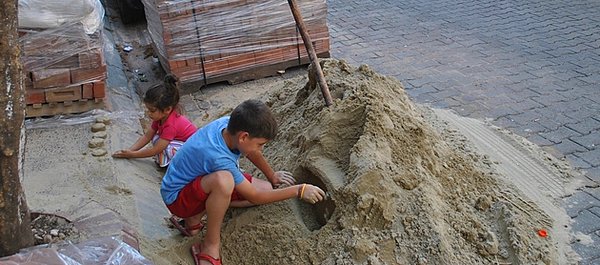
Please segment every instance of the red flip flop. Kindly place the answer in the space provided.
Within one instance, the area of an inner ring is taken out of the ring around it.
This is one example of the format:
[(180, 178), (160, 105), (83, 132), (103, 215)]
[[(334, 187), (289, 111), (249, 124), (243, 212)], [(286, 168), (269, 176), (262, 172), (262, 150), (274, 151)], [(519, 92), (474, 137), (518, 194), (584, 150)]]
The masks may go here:
[(213, 265), (222, 265), (221, 259), (216, 259), (209, 255), (201, 252), (200, 242), (196, 244), (192, 245), (191, 249), (191, 253), (194, 259), (196, 265), (200, 265), (200, 261), (202, 260), (210, 262)]
[(185, 227), (185, 222), (183, 219), (179, 220), (174, 216), (170, 216), (169, 220), (174, 227), (179, 231), (180, 231), (183, 236), (191, 237), (192, 235), (190, 231), (202, 229), (205, 225), (202, 223), (200, 223), (194, 226), (189, 228), (189, 229)]

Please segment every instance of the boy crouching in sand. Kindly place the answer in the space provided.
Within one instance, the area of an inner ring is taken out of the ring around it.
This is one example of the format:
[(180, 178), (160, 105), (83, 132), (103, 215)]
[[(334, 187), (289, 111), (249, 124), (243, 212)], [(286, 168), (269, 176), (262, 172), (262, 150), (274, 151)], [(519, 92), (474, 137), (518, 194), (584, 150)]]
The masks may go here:
[[(188, 139), (173, 159), (163, 179), (161, 187), (161, 195), (171, 213), (183, 219), (185, 223), (177, 228), (183, 233), (189, 236), (199, 233), (202, 227), (201, 220), (205, 212), (207, 216), (206, 232), (203, 242), (192, 246), (191, 250), (196, 264), (221, 264), (220, 253), (220, 230), (225, 213), (229, 207), (242, 207), (270, 203), (296, 197), (313, 204), (325, 198), (325, 192), (316, 186), (308, 184), (292, 185), (295, 181), (288, 172), (274, 172), (262, 155), (262, 147), (277, 134), (277, 124), (269, 108), (262, 102), (255, 100), (247, 100), (236, 107), (230, 116), (220, 118), (204, 126)], [(259, 179), (253, 179), (250, 175), (244, 174), (239, 169), (238, 160), (243, 154), (268, 178), (269, 182)], [(272, 189), (282, 184), (289, 186), (279, 189)]]

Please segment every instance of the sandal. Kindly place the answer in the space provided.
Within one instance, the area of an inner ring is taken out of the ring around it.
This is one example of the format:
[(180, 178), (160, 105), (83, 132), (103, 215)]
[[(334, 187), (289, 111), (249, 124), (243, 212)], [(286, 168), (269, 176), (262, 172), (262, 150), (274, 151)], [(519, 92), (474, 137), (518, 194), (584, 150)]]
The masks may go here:
[(189, 228), (189, 229), (185, 227), (185, 222), (183, 219), (179, 220), (174, 216), (170, 216), (169, 220), (174, 227), (178, 230), (180, 231), (183, 236), (191, 237), (192, 236), (191, 231), (203, 229), (204, 225), (202, 222)]
[(216, 259), (209, 255), (201, 252), (200, 242), (196, 244), (192, 245), (191, 249), (191, 253), (194, 259), (196, 265), (200, 265), (200, 261), (202, 260), (210, 262), (213, 265), (222, 265), (221, 259)]

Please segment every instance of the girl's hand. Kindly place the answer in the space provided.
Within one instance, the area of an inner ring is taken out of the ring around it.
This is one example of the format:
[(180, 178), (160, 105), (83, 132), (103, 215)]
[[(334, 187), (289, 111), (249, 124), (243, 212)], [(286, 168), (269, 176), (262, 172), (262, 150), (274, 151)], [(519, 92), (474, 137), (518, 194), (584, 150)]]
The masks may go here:
[(306, 186), (300, 188), (299, 198), (306, 202), (313, 204), (314, 204), (325, 199), (326, 195), (324, 191), (320, 188), (316, 186), (309, 184), (301, 184)]
[(294, 185), (296, 181), (290, 172), (284, 171), (278, 171), (274, 173), (274, 183), (272, 183), (275, 188), (285, 187), (289, 186)]
[(129, 158), (133, 152), (134, 151), (126, 150), (120, 150), (112, 154), (112, 157), (117, 158)]

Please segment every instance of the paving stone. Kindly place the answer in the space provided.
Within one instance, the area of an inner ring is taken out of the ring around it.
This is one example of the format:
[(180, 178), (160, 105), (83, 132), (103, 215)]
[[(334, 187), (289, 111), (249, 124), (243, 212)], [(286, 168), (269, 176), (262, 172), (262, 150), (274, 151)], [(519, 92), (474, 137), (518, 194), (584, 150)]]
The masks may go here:
[(557, 130), (553, 130), (548, 132), (542, 133), (539, 135), (557, 144), (561, 143), (563, 140), (567, 139), (567, 140), (571, 137), (578, 136), (582, 136), (579, 133), (569, 128), (564, 126), (560, 126)]
[(592, 167), (591, 165), (584, 160), (577, 156), (578, 153), (574, 153), (566, 156), (567, 160), (571, 165), (573, 167), (577, 169), (587, 169)]
[(600, 217), (594, 214), (588, 210), (582, 210), (577, 216), (573, 218), (572, 230), (576, 232), (581, 232), (588, 235), (596, 231), (600, 230)]
[[(577, 241), (572, 245), (573, 249), (587, 260), (591, 261), (592, 260), (600, 257), (600, 236), (594, 233), (588, 233), (590, 240), (584, 240), (577, 242)], [(580, 217), (577, 217), (575, 220), (577, 221)], [(578, 225), (575, 222), (573, 225), (574, 226)], [(589, 227), (588, 224), (584, 224)], [(595, 221), (598, 222), (598, 220)]]
[[(537, 134), (535, 134), (527, 137), (526, 138), (531, 142), (535, 144), (543, 147), (546, 146), (552, 146), (555, 144), (551, 142)], [(568, 156), (567, 157), (568, 159)]]
[(582, 152), (587, 150), (586, 148), (574, 142), (569, 139), (563, 139), (561, 142), (553, 146), (563, 155), (565, 155), (572, 154), (578, 152)]
[(596, 131), (596, 134), (600, 129), (600, 121), (597, 120), (591, 117), (587, 117), (582, 120), (578, 122), (564, 125), (567, 127), (578, 132), (583, 135), (585, 135), (591, 133), (592, 131)]
[(590, 194), (590, 195), (598, 200), (600, 200), (600, 187), (596, 188), (588, 188), (584, 190), (586, 193)]
[(585, 152), (580, 152), (576, 153), (577, 156), (581, 158), (588, 163), (593, 167), (597, 167), (600, 166), (600, 148), (598, 148), (593, 150)]
[[(595, 215), (600, 217), (600, 207), (593, 207), (588, 210), (593, 213)], [(597, 234), (600, 230), (599, 231), (595, 231)]]
[(591, 133), (586, 135), (580, 136), (571, 137), (571, 140), (585, 147), (589, 150), (591, 150), (597, 148), (600, 144), (600, 132), (596, 131), (594, 132), (596, 133)]
[(585, 176), (590, 179), (594, 181), (600, 185), (600, 167), (592, 167), (585, 170)]
[(586, 192), (582, 191), (578, 191), (571, 196), (564, 199), (565, 205), (565, 209), (567, 213), (570, 217), (575, 217), (585, 210), (589, 209), (593, 207), (600, 207), (600, 200)]

